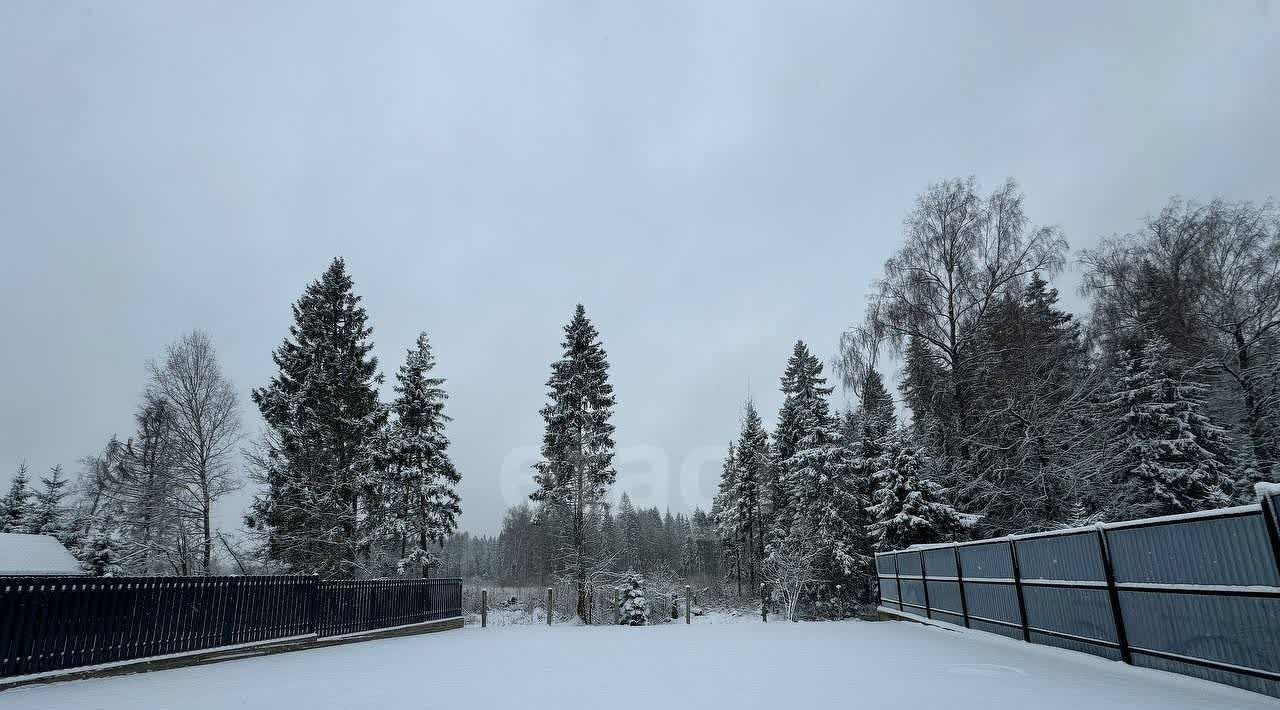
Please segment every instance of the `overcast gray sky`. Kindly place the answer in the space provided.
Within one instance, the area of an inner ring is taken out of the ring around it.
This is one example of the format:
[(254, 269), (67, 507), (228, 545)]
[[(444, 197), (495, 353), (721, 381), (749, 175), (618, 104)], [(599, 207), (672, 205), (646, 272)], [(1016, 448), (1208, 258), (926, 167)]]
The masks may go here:
[[(128, 437), (147, 359), (188, 328), (207, 329), (242, 396), (248, 430), (261, 425), (246, 393), (272, 374), (270, 352), (287, 333), (291, 303), (335, 255), (344, 255), (371, 316), (377, 353), (389, 378), (420, 329), (430, 333), (450, 394), (452, 453), (463, 477), (464, 528), (492, 533), (527, 473), (522, 459), (539, 442), (545, 379), (573, 305), (581, 300), (603, 336), (616, 388), (621, 487), (636, 488), (638, 501), (679, 510), (710, 503), (721, 454), (748, 388), (770, 420), (778, 405), (777, 378), (797, 337), (829, 359), (841, 330), (861, 315), (867, 287), (900, 239), (900, 220), (929, 181), (974, 173), (986, 189), (1011, 175), (1021, 182), (1033, 222), (1062, 226), (1074, 249), (1126, 230), (1173, 195), (1257, 200), (1280, 193), (1280, 7), (1269, 1), (1172, 3), (542, 2), (201, 3), (4, 1), (0, 9), (0, 310), (0, 483), (23, 458), (39, 471), (95, 451), (114, 433)], [(233, 526), (244, 495), (223, 506), (223, 525)], [(1074, 292), (1079, 276), (1066, 273), (1055, 285)]]

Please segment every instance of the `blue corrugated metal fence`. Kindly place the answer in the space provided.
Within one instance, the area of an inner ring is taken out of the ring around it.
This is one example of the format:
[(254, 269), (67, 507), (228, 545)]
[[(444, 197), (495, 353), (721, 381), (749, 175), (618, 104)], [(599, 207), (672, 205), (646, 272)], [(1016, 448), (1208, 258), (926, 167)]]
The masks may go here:
[(1189, 515), (1105, 524), (1092, 527), (950, 544), (921, 546), (876, 555), (881, 607), (1020, 639), (1226, 683), (1280, 697), (1280, 531), (1276, 516), (1280, 495), (1258, 504)]

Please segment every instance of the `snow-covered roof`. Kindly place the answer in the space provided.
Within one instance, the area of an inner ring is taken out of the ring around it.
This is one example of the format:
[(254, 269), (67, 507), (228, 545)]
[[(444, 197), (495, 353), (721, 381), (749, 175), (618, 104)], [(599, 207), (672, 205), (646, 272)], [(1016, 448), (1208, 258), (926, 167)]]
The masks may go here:
[(0, 575), (23, 576), (83, 575), (84, 572), (76, 558), (52, 535), (0, 533)]

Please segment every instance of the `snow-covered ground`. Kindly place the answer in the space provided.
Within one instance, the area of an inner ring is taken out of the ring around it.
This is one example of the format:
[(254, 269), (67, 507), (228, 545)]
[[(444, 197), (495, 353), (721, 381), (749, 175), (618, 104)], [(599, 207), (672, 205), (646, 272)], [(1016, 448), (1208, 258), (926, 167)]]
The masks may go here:
[(128, 676), (13, 689), (0, 693), (0, 708), (19, 710), (212, 710), (225, 708), (289, 710), (448, 708), (607, 708), (614, 710), (669, 708), (903, 708), (1075, 710), (1202, 708), (1216, 710), (1277, 708), (1277, 700), (1229, 687), (979, 633), (964, 633), (903, 622), (752, 623), (743, 616), (714, 623), (674, 624), (657, 627), (505, 626), (399, 638)]

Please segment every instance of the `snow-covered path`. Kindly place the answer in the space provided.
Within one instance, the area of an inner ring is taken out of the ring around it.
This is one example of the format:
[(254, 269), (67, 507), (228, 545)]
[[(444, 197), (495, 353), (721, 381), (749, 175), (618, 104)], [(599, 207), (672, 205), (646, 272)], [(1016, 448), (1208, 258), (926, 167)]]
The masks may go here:
[(749, 622), (718, 624), (703, 621), (692, 626), (626, 627), (518, 626), (457, 631), (385, 640), (136, 675), (21, 688), (0, 693), (0, 710), (219, 710), (226, 708), (285, 710), (463, 708), (698, 708), (904, 708), (1075, 710), (1202, 708), (1276, 709), (1276, 700), (1229, 687), (977, 633), (962, 633), (904, 622), (770, 623)]

